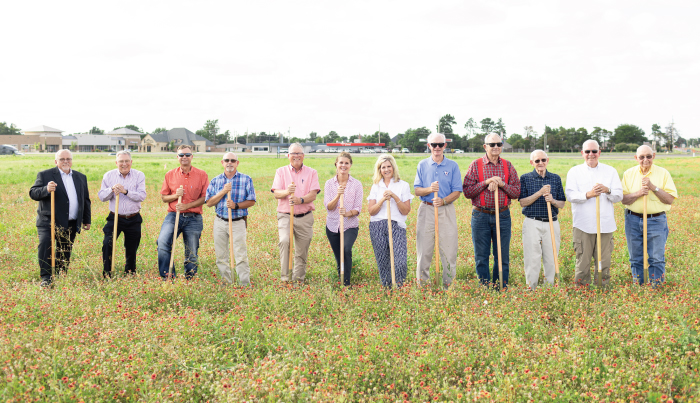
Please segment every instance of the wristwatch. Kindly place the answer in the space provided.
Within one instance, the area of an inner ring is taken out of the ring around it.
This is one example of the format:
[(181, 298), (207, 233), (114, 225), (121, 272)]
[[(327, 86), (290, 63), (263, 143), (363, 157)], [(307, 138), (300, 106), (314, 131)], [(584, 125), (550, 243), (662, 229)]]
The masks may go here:
[(660, 190), (658, 186), (654, 189), (654, 191), (655, 193), (659, 191)]
[(233, 209), (238, 210), (239, 209), (239, 205), (236, 201), (235, 206), (235, 208)]
[(304, 198), (300, 198), (301, 203), (299, 204), (304, 204)]
[(125, 195), (128, 195), (128, 189), (125, 189)]

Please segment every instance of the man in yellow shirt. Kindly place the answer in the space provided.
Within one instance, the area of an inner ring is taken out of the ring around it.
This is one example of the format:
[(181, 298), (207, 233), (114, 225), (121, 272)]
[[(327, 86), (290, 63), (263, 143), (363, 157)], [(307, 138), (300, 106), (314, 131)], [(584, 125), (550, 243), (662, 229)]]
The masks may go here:
[(673, 202), (678, 196), (677, 190), (669, 172), (664, 168), (654, 165), (655, 153), (648, 145), (642, 145), (637, 150), (635, 158), (639, 165), (629, 169), (624, 173), (622, 181), (623, 195), (622, 203), (626, 206), (625, 217), (625, 229), (633, 279), (642, 285), (643, 280), (644, 261), (643, 246), (643, 196), (647, 196), (647, 248), (650, 280), (654, 285), (665, 282), (665, 246), (669, 232), (667, 221), (666, 212), (670, 210)]

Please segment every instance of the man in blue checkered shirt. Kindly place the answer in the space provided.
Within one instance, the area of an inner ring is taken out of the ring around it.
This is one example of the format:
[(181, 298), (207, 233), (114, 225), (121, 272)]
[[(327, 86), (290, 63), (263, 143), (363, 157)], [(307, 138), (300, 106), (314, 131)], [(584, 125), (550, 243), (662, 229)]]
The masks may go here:
[(519, 199), (525, 219), (523, 223), (522, 233), (526, 282), (531, 290), (535, 290), (538, 284), (541, 262), (544, 267), (544, 271), (546, 282), (553, 285), (555, 276), (555, 269), (547, 207), (547, 201), (552, 204), (552, 219), (555, 236), (557, 253), (558, 254), (560, 243), (560, 227), (557, 219), (558, 211), (565, 206), (566, 198), (560, 177), (547, 170), (549, 160), (547, 154), (542, 150), (534, 150), (530, 156), (530, 164), (534, 167), (533, 171), (521, 176), (520, 181), (521, 186)]
[[(206, 192), (205, 202), (208, 207), (215, 207), (216, 216), (213, 230), (216, 258), (216, 263), (222, 278), (229, 284), (233, 283), (230, 269), (229, 242), (233, 243), (233, 252), (236, 262), (236, 271), (240, 285), (246, 286), (250, 285), (250, 271), (248, 262), (246, 241), (248, 208), (254, 206), (256, 202), (256, 197), (251, 177), (236, 171), (239, 164), (238, 156), (231, 152), (224, 154), (221, 162), (225, 171), (211, 180)], [(229, 240), (229, 212), (231, 212), (232, 225), (231, 238)]]

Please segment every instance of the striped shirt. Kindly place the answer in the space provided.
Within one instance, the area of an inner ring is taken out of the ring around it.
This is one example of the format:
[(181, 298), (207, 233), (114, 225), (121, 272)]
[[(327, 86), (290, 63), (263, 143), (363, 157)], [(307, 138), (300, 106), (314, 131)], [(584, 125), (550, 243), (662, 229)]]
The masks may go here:
[[(347, 212), (354, 210), (358, 211), (358, 215), (350, 217), (344, 217), (344, 229), (359, 228), (359, 212), (361, 212), (363, 195), (363, 190), (361, 182), (349, 175), (348, 181), (346, 185), (344, 196), (344, 207)], [(324, 193), (324, 206), (327, 206), (336, 197), (339, 184), (336, 176), (325, 182)], [(339, 233), (340, 219), (341, 217), (339, 212), (340, 202), (338, 201), (334, 210), (328, 210), (326, 227), (332, 232)]]
[[(245, 201), (255, 201), (256, 199), (252, 178), (249, 176), (236, 171), (235, 175), (230, 179), (226, 177), (225, 173), (220, 174), (212, 179), (206, 191), (205, 201), (209, 200), (222, 190), (227, 183), (231, 183), (231, 200), (235, 203), (241, 203)], [(229, 196), (223, 196), (215, 207), (216, 214), (224, 218), (228, 219), (228, 209), (226, 205)], [(247, 209), (231, 209), (233, 219), (248, 215)]]
[[(492, 177), (497, 176), (504, 180), (504, 169), (509, 169), (509, 179), (505, 186), (499, 189), (499, 206), (506, 206), (510, 204), (510, 199), (518, 199), (520, 194), (520, 181), (516, 171), (512, 164), (508, 163), (508, 167), (504, 167), (503, 159), (499, 157), (498, 164), (492, 164), (485, 154), (482, 158), (484, 169), (484, 181), (479, 183), (479, 177), (477, 160), (473, 161), (470, 165), (463, 181), (463, 190), (465, 197), (472, 200), (472, 205), (477, 207), (489, 209), (495, 209), (495, 192), (489, 191), (485, 180)], [(485, 200), (485, 205), (482, 205), (480, 197), (484, 192)]]
[(109, 200), (109, 208), (111, 212), (115, 212), (115, 206), (116, 198), (112, 188), (114, 185), (121, 184), (127, 192), (127, 194), (120, 194), (119, 203), (119, 215), (131, 215), (139, 212), (141, 208), (141, 202), (145, 200), (146, 196), (145, 175), (140, 171), (134, 169), (130, 169), (126, 176), (121, 175), (118, 169), (114, 169), (104, 174), (100, 190), (98, 194), (99, 199), (104, 202)]
[[(550, 185), (551, 189), (551, 194), (554, 199), (558, 201), (566, 201), (565, 193), (559, 176), (548, 171), (545, 172), (545, 177), (540, 176), (534, 168), (533, 171), (522, 175), (520, 179), (521, 186), (519, 199), (527, 198), (538, 192), (544, 185)], [(523, 215), (530, 218), (535, 218), (548, 219), (547, 203), (544, 196), (540, 196), (537, 200), (528, 206), (524, 207), (522, 210)], [(551, 205), (553, 220), (558, 216), (558, 208), (553, 205)]]

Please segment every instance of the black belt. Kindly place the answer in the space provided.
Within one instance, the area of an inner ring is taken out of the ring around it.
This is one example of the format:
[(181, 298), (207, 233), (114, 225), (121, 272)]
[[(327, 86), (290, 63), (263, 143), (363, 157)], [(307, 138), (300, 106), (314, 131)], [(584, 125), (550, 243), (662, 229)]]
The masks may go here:
[[(473, 206), (473, 209), (483, 213), (494, 215), (495, 215), (495, 209), (487, 209), (476, 206)], [(505, 211), (509, 209), (510, 205), (508, 205), (500, 207), (499, 212), (500, 213)]]
[[(628, 209), (626, 214), (630, 214), (641, 218), (644, 218), (644, 215), (632, 211)], [(647, 214), (647, 218), (660, 216), (665, 214), (665, 212), (659, 212), (661, 213), (651, 214)]]
[[(297, 218), (303, 217), (311, 213), (314, 210), (307, 211), (309, 212), (299, 214), (295, 214), (294, 217)], [(282, 213), (288, 215), (291, 213)]]
[[(120, 214), (118, 215), (121, 219), (122, 218), (128, 219), (133, 217), (139, 214), (139, 212), (128, 215), (124, 215)], [(110, 215), (112, 216), (115, 214), (112, 212), (110, 212)]]
[[(240, 216), (242, 217), (234, 218), (230, 221), (234, 222), (237, 221), (242, 220), (246, 217), (244, 216)], [(217, 214), (216, 216), (220, 219), (226, 221), (228, 221), (228, 218), (226, 218)]]
[[(549, 218), (545, 218), (533, 217), (526, 216), (526, 218), (527, 218), (542, 222), (549, 222)], [(553, 223), (555, 221), (557, 221), (557, 216), (553, 216), (552, 219)]]
[(200, 213), (188, 212), (186, 213), (180, 213), (180, 216), (185, 217), (193, 217), (199, 215), (200, 215)]

